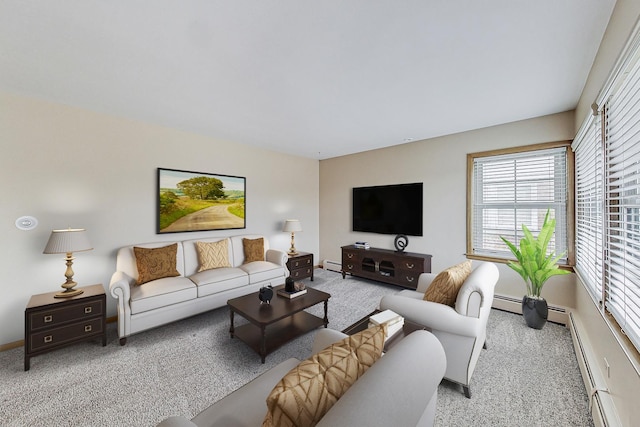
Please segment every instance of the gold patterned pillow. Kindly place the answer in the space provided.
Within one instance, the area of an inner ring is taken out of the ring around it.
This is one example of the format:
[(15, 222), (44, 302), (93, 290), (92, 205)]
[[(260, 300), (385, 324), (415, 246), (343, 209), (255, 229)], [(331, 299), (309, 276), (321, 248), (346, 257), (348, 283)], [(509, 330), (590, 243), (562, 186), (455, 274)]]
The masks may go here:
[(138, 273), (137, 286), (154, 280), (167, 277), (173, 277), (181, 275), (176, 269), (177, 243), (159, 248), (149, 248), (133, 247), (134, 251)]
[(226, 267), (231, 267), (228, 254), (228, 245), (229, 239), (224, 239), (217, 242), (203, 242), (197, 241), (196, 244), (200, 266), (197, 272), (199, 272), (211, 269)]
[(454, 308), (458, 293), (464, 282), (471, 272), (471, 259), (464, 262), (448, 268), (439, 273), (434, 279), (424, 294), (423, 300), (435, 302), (448, 305)]
[(267, 398), (268, 411), (262, 425), (264, 427), (314, 427), (337, 401), (359, 377), (381, 357), (384, 341), (384, 332), (382, 326), (376, 326), (348, 337), (332, 345), (303, 361), (286, 375), (275, 387)]
[(245, 258), (244, 263), (248, 263), (256, 261), (264, 261), (264, 242), (263, 238), (249, 239), (243, 238), (243, 246)]

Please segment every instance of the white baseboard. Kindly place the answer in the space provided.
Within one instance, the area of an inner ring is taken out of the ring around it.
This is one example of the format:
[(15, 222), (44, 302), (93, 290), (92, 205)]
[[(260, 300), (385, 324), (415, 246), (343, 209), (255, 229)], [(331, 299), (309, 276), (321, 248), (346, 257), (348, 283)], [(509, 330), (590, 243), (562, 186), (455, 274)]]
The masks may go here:
[[(503, 295), (495, 294), (492, 307), (503, 310), (515, 313), (522, 314), (522, 307), (521, 309), (522, 299), (512, 297)], [(548, 308), (548, 321), (565, 325), (567, 325), (569, 321), (568, 315), (568, 311), (565, 307), (549, 305)]]
[(342, 266), (340, 262), (329, 260), (327, 259), (323, 261), (323, 269), (336, 272), (341, 272), (342, 270)]
[(568, 326), (571, 332), (573, 342), (577, 360), (588, 395), (589, 394), (591, 414), (596, 427), (616, 427), (622, 425), (617, 414), (612, 396), (604, 385), (605, 381), (601, 378), (601, 374), (595, 364), (595, 358), (586, 339), (581, 336), (581, 327), (579, 322), (572, 313), (569, 313), (569, 322)]

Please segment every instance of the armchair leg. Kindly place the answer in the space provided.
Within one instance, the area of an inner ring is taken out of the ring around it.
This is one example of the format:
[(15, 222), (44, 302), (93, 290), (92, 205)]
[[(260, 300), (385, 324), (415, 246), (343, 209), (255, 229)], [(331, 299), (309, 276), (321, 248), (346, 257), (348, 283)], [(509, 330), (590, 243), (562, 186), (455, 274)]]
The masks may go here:
[(128, 337), (122, 337), (124, 338), (120, 338), (119, 341), (120, 346), (124, 346), (126, 344), (127, 338)]
[(470, 399), (471, 397), (470, 386), (464, 386), (463, 384), (463, 389), (465, 397)]

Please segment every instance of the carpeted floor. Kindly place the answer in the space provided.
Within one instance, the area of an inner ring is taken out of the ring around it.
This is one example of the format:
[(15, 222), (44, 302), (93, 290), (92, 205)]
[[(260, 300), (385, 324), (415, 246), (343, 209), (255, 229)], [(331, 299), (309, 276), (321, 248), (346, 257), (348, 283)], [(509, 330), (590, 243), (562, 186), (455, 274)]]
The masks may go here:
[[(305, 358), (309, 354), (314, 332), (299, 338), (268, 355), (265, 364), (261, 364), (259, 356), (238, 339), (230, 339), (228, 333), (228, 310), (223, 308), (130, 337), (126, 346), (120, 347), (114, 324), (108, 325), (108, 345), (104, 348), (97, 342), (83, 343), (33, 358), (30, 371), (23, 372), (23, 349), (0, 352), (0, 426), (153, 426), (166, 417), (177, 414), (191, 417), (269, 368), (290, 357)], [(493, 310), (488, 325), (488, 349), (481, 354), (471, 385), (472, 399), (466, 399), (459, 386), (445, 381), (440, 385), (436, 421), (437, 426), (592, 426), (593, 422), (588, 414), (588, 399), (580, 376), (568, 329), (549, 323), (540, 332), (526, 327), (521, 316)], [(344, 279), (337, 273), (316, 269), (316, 281), (306, 283), (330, 293), (329, 310), (330, 327), (341, 330), (374, 309), (383, 295), (398, 292), (398, 288), (352, 278)], [(313, 308), (315, 314), (321, 315), (322, 305)]]

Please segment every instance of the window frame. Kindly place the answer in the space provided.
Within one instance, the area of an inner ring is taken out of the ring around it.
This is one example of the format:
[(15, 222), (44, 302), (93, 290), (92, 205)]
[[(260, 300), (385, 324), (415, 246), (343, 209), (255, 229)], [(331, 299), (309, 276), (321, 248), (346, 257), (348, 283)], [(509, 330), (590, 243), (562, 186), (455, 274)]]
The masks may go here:
[(512, 257), (495, 255), (479, 254), (474, 253), (473, 244), (475, 231), (473, 226), (474, 220), (474, 160), (479, 158), (532, 152), (564, 147), (566, 156), (566, 170), (567, 174), (566, 181), (566, 238), (567, 254), (566, 263), (560, 264), (560, 268), (571, 270), (575, 260), (574, 245), (574, 195), (575, 171), (574, 155), (571, 149), (571, 140), (557, 141), (485, 151), (467, 154), (467, 210), (466, 239), (467, 243), (466, 252), (466, 258), (471, 259), (501, 263), (506, 263), (515, 259)]

